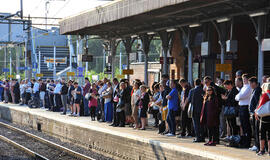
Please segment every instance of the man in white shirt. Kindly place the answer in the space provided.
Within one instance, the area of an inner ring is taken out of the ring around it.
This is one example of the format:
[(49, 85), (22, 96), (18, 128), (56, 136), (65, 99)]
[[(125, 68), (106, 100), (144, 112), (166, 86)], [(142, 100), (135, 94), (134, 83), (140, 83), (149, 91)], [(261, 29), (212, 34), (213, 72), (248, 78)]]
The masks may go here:
[(252, 93), (252, 89), (249, 84), (248, 79), (249, 78), (247, 74), (243, 74), (242, 77), (244, 86), (243, 84), (243, 86), (238, 94), (236, 95), (235, 100), (238, 101), (239, 101), (239, 106), (240, 106), (239, 110), (239, 114), (241, 126), (243, 131), (244, 138), (246, 138), (242, 147), (244, 148), (248, 148), (250, 147), (251, 139), (251, 126), (250, 122), (249, 105)]
[(54, 89), (54, 100), (55, 104), (54, 102), (55, 105), (53, 111), (59, 112), (62, 105), (61, 98), (61, 90), (62, 86), (59, 80), (57, 80), (55, 81), (56, 87)]
[(39, 102), (40, 98), (39, 93), (39, 84), (34, 78), (32, 81), (33, 85), (34, 83), (32, 92), (33, 94), (33, 104), (28, 106), (31, 107), (29, 108), (36, 107), (36, 108), (40, 107), (40, 103)]

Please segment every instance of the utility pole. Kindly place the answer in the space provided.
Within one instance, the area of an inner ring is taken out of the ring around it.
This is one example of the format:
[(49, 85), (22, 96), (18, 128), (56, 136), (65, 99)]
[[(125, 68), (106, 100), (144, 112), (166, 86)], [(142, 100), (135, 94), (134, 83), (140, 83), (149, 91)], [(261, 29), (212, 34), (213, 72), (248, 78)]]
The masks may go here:
[(55, 41), (54, 44), (54, 66), (53, 77), (55, 81), (56, 79), (56, 50)]
[[(4, 68), (8, 67), (7, 66), (6, 58), (7, 54), (7, 46), (5, 46), (4, 49)], [(5, 79), (7, 79), (7, 72), (5, 72)]]
[[(11, 47), (9, 51), (10, 59), (10, 75), (12, 75), (12, 60)], [(10, 81), (12, 78), (13, 77), (10, 77)]]
[[(86, 42), (86, 53), (88, 56), (88, 47), (89, 49), (88, 42), (88, 36), (87, 34), (85, 40), (86, 40), (85, 44)], [(88, 74), (88, 62), (86, 62), (86, 66), (85, 73)]]
[(32, 72), (30, 63), (31, 64), (32, 64), (31, 57), (31, 50), (32, 46), (31, 41), (31, 25), (30, 14), (28, 17), (27, 35), (27, 44), (26, 48), (27, 46), (26, 59), (27, 59), (26, 62), (27, 72), (26, 70), (27, 74), (26, 75), (27, 79), (29, 79), (30, 80), (32, 76)]

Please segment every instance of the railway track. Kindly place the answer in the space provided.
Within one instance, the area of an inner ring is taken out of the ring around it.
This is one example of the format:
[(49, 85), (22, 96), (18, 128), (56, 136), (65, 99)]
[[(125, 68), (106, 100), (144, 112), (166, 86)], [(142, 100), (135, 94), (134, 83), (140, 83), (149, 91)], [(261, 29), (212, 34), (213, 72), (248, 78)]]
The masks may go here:
[(26, 153), (32, 157), (42, 160), (72, 160), (76, 159), (81, 160), (95, 160), (95, 159), (74, 151), (67, 148), (59, 145), (53, 142), (47, 140), (25, 131), (2, 122), (0, 122), (0, 140), (10, 144)]

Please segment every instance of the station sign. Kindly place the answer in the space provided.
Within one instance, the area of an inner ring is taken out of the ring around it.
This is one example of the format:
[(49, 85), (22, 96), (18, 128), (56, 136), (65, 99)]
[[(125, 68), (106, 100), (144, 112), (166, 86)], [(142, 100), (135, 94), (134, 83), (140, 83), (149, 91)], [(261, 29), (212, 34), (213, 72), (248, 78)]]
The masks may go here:
[(8, 78), (13, 78), (15, 76), (11, 75), (8, 75)]
[(216, 72), (231, 72), (232, 70), (232, 64), (216, 64)]
[(84, 77), (84, 68), (82, 67), (77, 67), (77, 77)]
[(18, 70), (27, 70), (27, 67), (18, 67)]
[(93, 60), (93, 55), (82, 55), (82, 62), (92, 62)]
[[(174, 62), (174, 58), (172, 57), (167, 57), (167, 64), (173, 64)], [(160, 64), (164, 64), (164, 57), (160, 57)]]
[[(66, 63), (66, 59), (65, 58), (61, 58), (61, 59), (56, 58), (55, 61), (55, 63)], [(54, 63), (54, 58), (48, 58), (44, 61), (47, 63)]]
[(67, 76), (75, 76), (75, 72), (67, 72)]
[(4, 68), (3, 67), (2, 72), (9, 72), (9, 68)]
[(43, 77), (45, 75), (41, 74), (36, 74), (36, 77)]
[(124, 79), (125, 77), (125, 75), (121, 74), (123, 75), (117, 75), (116, 77), (119, 79)]
[(126, 69), (128, 70), (124, 70), (121, 72), (125, 75), (133, 75), (134, 74), (134, 70), (132, 69)]
[(38, 65), (35, 61), (32, 65), (33, 70), (34, 69), (37, 69), (38, 67)]
[(106, 74), (111, 74), (112, 72), (112, 67), (110, 66), (106, 66), (106, 68), (104, 72)]

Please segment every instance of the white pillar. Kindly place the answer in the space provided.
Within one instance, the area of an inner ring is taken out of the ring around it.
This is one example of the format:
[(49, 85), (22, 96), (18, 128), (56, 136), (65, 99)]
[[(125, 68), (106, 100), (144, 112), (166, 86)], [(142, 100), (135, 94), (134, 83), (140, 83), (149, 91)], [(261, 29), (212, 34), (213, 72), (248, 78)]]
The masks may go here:
[[(9, 50), (10, 60), (10, 75), (12, 75), (12, 57), (11, 50)], [(12, 79), (11, 77), (10, 79)]]
[(38, 72), (41, 73), (41, 51), (39, 49), (39, 57), (38, 68)]

